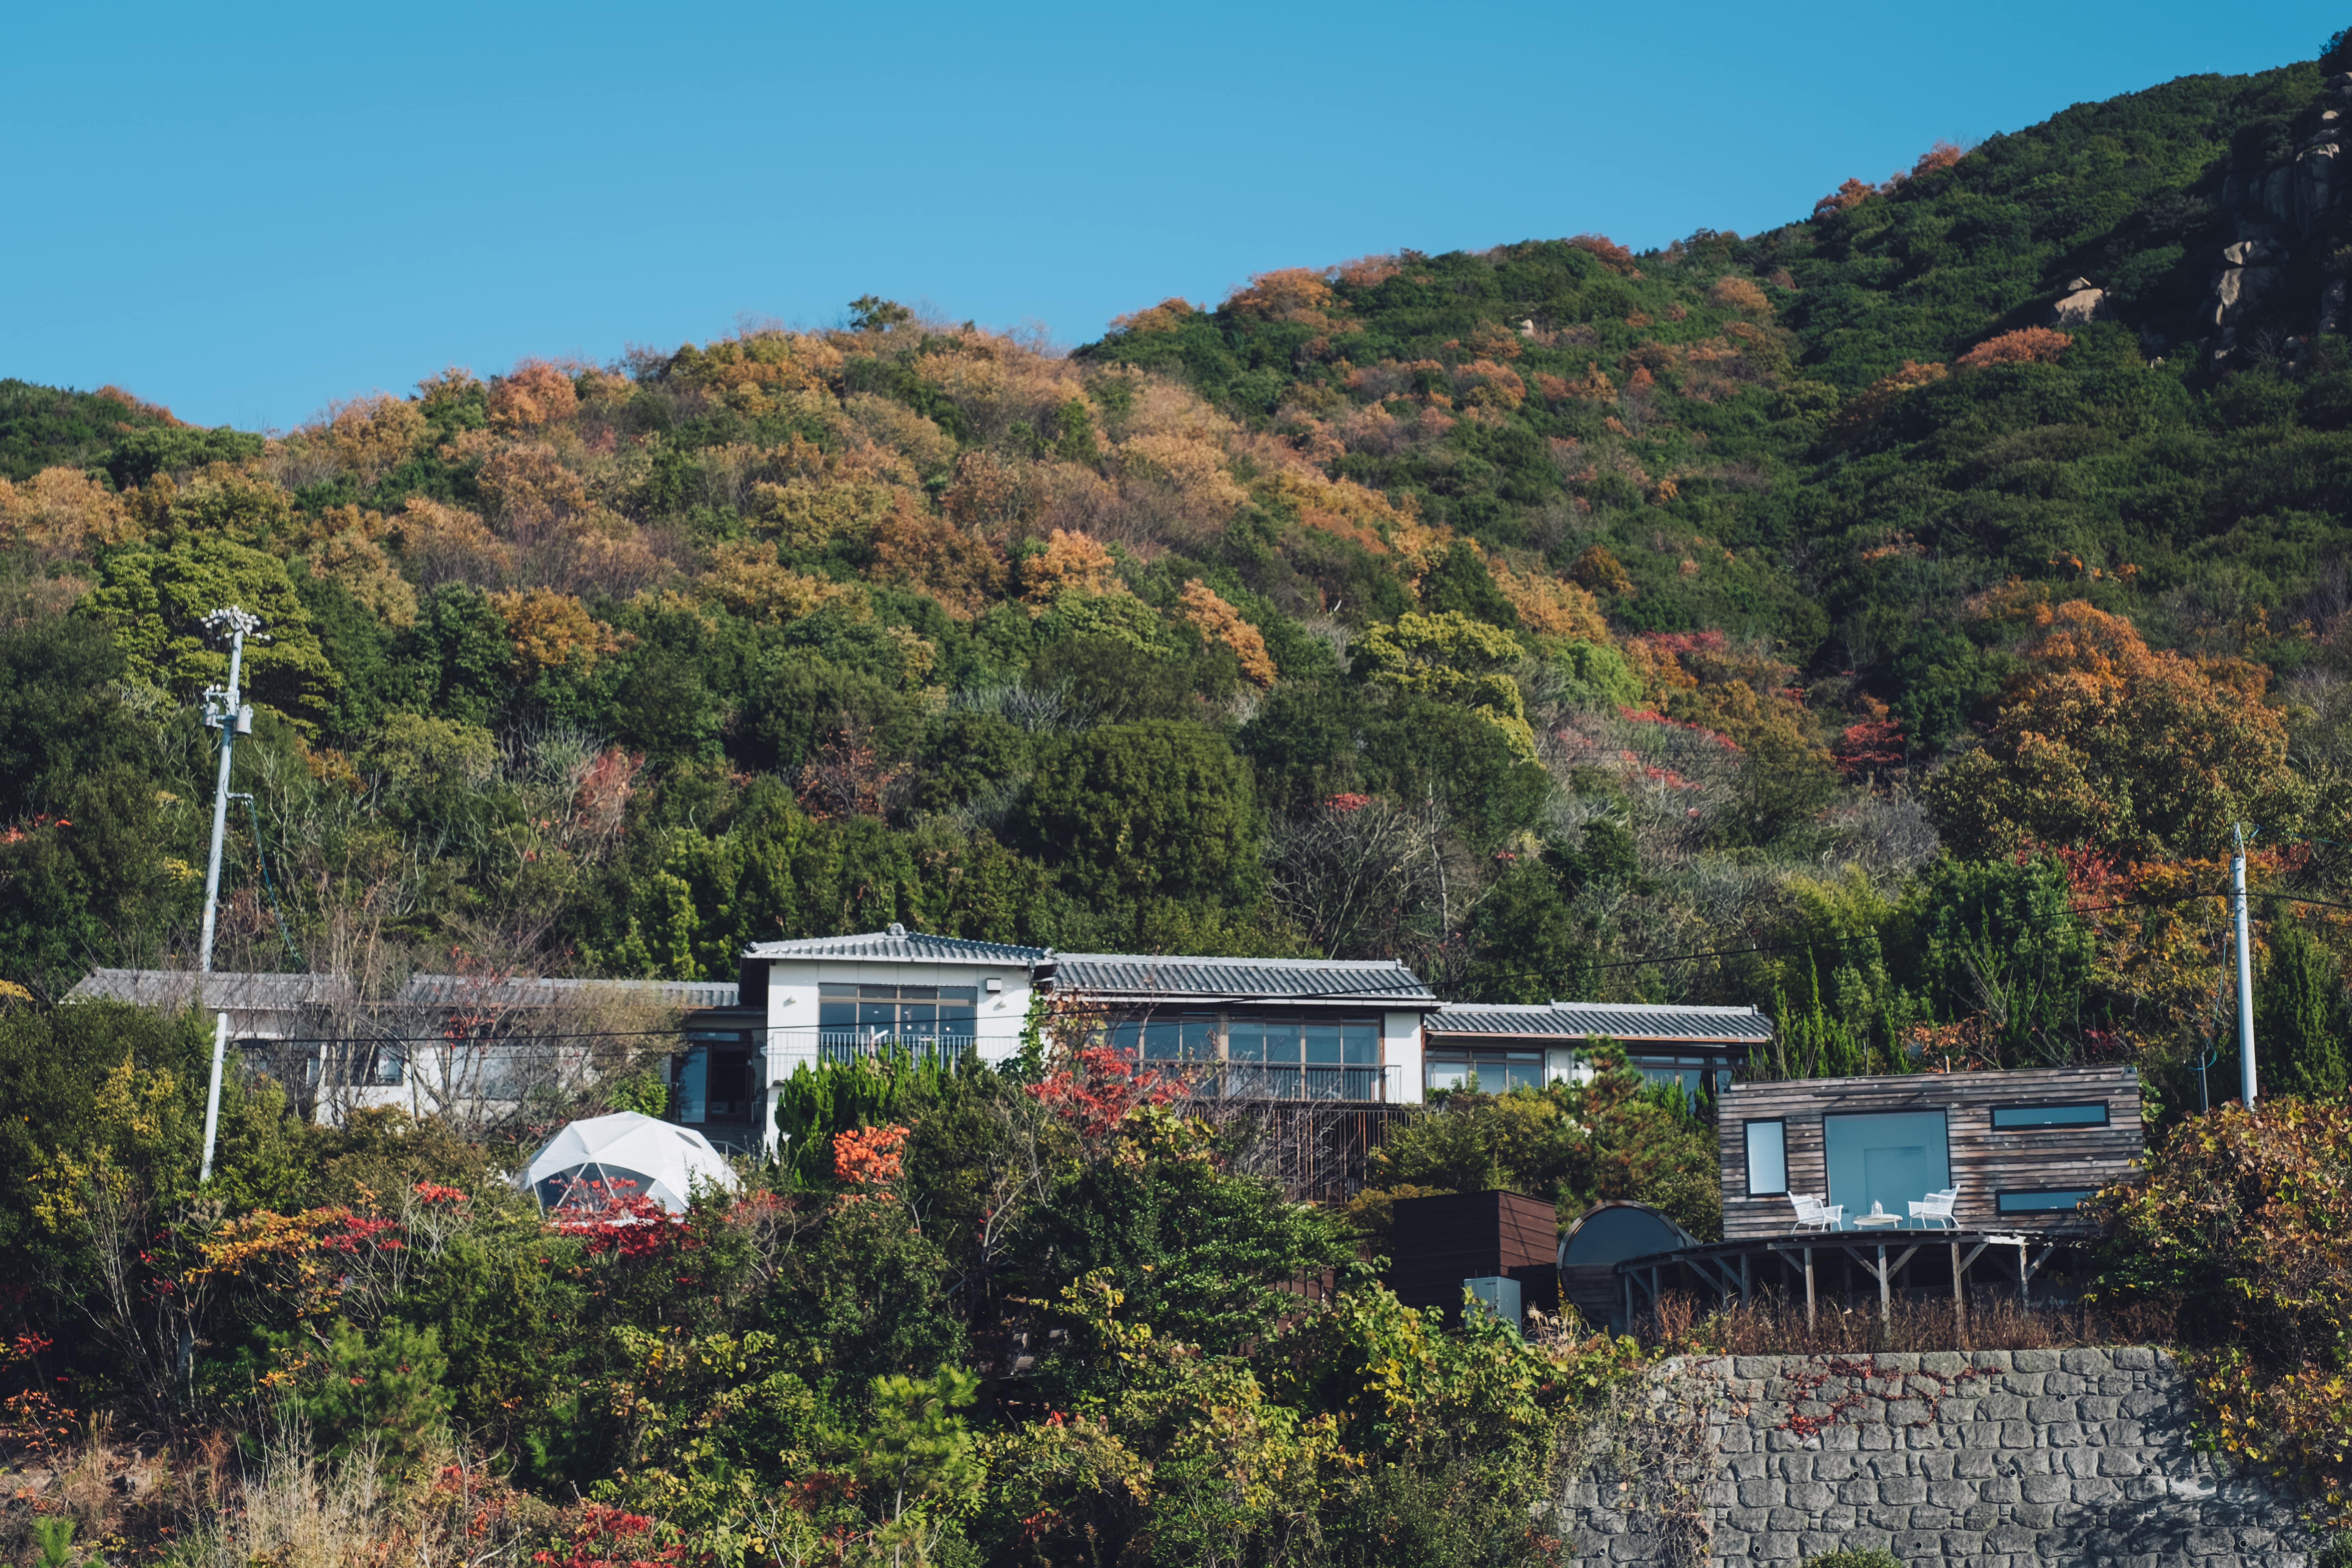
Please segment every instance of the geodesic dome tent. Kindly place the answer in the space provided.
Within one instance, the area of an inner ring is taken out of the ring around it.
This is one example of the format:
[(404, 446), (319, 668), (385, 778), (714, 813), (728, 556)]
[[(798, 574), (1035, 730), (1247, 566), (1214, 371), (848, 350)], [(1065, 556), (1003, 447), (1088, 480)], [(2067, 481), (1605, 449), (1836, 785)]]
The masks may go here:
[(685, 1213), (692, 1187), (698, 1179), (734, 1191), (740, 1183), (723, 1158), (699, 1131), (635, 1112), (620, 1112), (571, 1122), (559, 1131), (530, 1161), (522, 1181), (550, 1214), (594, 1212), (614, 1199), (647, 1196), (673, 1214)]

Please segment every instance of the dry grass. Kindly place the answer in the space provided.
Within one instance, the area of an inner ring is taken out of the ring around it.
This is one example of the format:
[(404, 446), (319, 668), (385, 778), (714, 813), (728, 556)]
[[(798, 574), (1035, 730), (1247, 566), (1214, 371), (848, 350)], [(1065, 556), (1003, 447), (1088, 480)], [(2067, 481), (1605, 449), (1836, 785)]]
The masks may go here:
[(5, 1469), (5, 1493), (0, 1495), (0, 1563), (35, 1562), (34, 1521), (62, 1516), (74, 1521), (77, 1555), (101, 1551), (109, 1560), (160, 1560), (178, 1568), (348, 1568), (400, 1563), (405, 1568), (480, 1568), (527, 1562), (531, 1537), (547, 1533), (554, 1510), (497, 1480), (460, 1449), (449, 1448), (410, 1465), (394, 1464), (372, 1447), (332, 1458), (317, 1455), (308, 1426), (282, 1411), (264, 1411), (250, 1436), (259, 1458), (240, 1461), (230, 1433), (206, 1433), (176, 1457), (109, 1440), (102, 1429), (77, 1447), (26, 1457)]
[(1963, 1316), (1950, 1300), (1896, 1300), (1884, 1322), (1875, 1304), (1850, 1309), (1822, 1301), (1811, 1323), (1802, 1302), (1763, 1290), (1749, 1302), (1717, 1309), (1685, 1294), (1670, 1292), (1653, 1310), (1636, 1318), (1634, 1335), (1644, 1346), (1672, 1352), (1744, 1355), (1883, 1353), (1987, 1350), (2056, 1349), (2168, 1342), (2176, 1336), (2169, 1316), (2145, 1310), (2106, 1314), (2076, 1305), (2021, 1305), (2013, 1294), (1979, 1293)]

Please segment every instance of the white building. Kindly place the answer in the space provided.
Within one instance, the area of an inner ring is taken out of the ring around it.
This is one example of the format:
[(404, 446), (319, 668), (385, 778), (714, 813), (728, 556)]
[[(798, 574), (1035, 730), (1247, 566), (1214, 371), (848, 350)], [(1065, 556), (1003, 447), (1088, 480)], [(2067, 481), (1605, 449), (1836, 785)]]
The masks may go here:
[(673, 1075), (675, 1115), (728, 1147), (773, 1146), (775, 1090), (800, 1068), (898, 1050), (1002, 1062), (1019, 1051), (1034, 1000), (1058, 1011), (1100, 1009), (1109, 1043), (1192, 1080), (1198, 1091), (1257, 1101), (1417, 1105), (1430, 1090), (1476, 1086), (1489, 1091), (1590, 1076), (1587, 1040), (1602, 1036), (1623, 1044), (1633, 1066), (1653, 1079), (1680, 1080), (1690, 1092), (1727, 1080), (1732, 1063), (1770, 1035), (1770, 1021), (1752, 1008), (1564, 1003), (1538, 1005), (1444, 1004), (1402, 963), (1059, 952), (913, 932), (897, 924), (881, 932), (757, 943), (744, 953), (737, 1004), (688, 1016)]

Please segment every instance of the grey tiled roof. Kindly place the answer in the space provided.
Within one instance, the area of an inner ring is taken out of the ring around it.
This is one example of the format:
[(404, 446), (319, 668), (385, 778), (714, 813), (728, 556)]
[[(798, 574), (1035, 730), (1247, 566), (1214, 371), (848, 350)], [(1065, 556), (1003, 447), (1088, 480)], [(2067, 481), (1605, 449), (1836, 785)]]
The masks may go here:
[(513, 1006), (552, 1006), (588, 1001), (637, 1002), (656, 1006), (705, 1007), (736, 1005), (740, 986), (733, 982), (684, 982), (634, 979), (562, 979), (520, 976), (494, 980), (422, 973), (412, 975), (395, 995), (400, 1005), (455, 1005)]
[(1424, 1022), (1430, 1037), (1525, 1037), (1575, 1039), (1595, 1035), (1624, 1040), (1748, 1043), (1771, 1038), (1772, 1020), (1753, 1007), (1557, 1002), (1543, 1005), (1466, 1003), (1449, 1004)]
[(1384, 1001), (1408, 1007), (1435, 1007), (1435, 996), (1401, 963), (1064, 953), (1055, 955), (1055, 988), (1108, 998), (1135, 998)]
[(1031, 967), (1048, 959), (1050, 949), (987, 942), (912, 931), (895, 926), (887, 931), (834, 937), (812, 938), (755, 943), (746, 949), (746, 957), (773, 959), (865, 959), (922, 963), (962, 963)]
[[(337, 977), (303, 973), (215, 972), (204, 977), (204, 997), (210, 1007), (251, 1010), (286, 1009), (329, 1005), (350, 995), (349, 983)], [(193, 970), (153, 970), (100, 968), (89, 973), (68, 991), (67, 1000), (113, 1000), (148, 1007), (174, 1008), (188, 1005), (194, 996), (198, 976)]]
[[(735, 983), (518, 977), (482, 980), (445, 974), (415, 973), (388, 999), (370, 1004), (378, 1007), (462, 1005), (542, 1007), (588, 1001), (638, 1001), (659, 1006), (699, 1007), (735, 1005), (740, 990)], [(216, 972), (205, 978), (204, 994), (207, 1006), (233, 1011), (297, 1010), (351, 1004), (352, 993), (348, 978), (308, 973)], [(197, 976), (189, 970), (97, 969), (71, 988), (68, 999), (116, 1000), (151, 1007), (182, 1007), (194, 1000)]]

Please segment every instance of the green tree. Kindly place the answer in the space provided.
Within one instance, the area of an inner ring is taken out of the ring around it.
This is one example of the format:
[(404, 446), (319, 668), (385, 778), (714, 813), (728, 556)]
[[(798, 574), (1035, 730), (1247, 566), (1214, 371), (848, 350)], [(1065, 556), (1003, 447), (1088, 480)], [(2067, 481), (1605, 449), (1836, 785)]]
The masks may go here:
[(1072, 892), (1098, 906), (1155, 898), (1239, 904), (1249, 902), (1258, 886), (1258, 824), (1249, 769), (1222, 738), (1190, 723), (1158, 721), (1112, 725), (1057, 742), (1041, 755), (1033, 786), (1016, 818), (1019, 841), (1053, 865)]
[(2266, 1092), (2342, 1101), (2347, 1089), (2346, 994), (2340, 963), (2297, 921), (2275, 921), (2270, 928), (2268, 947), (2255, 989), (2255, 1033)]
[(161, 551), (144, 547), (118, 552), (105, 562), (102, 583), (76, 608), (106, 629), (126, 658), (130, 679), (165, 689), (183, 700), (193, 700), (204, 686), (226, 683), (229, 656), (226, 644), (205, 634), (201, 623), (214, 610), (236, 605), (261, 617), (267, 642), (248, 637), (241, 672), (247, 696), (268, 704), (308, 728), (320, 721), (340, 682), (310, 627), (307, 610), (293, 587), (283, 559), (215, 535), (197, 535)]

